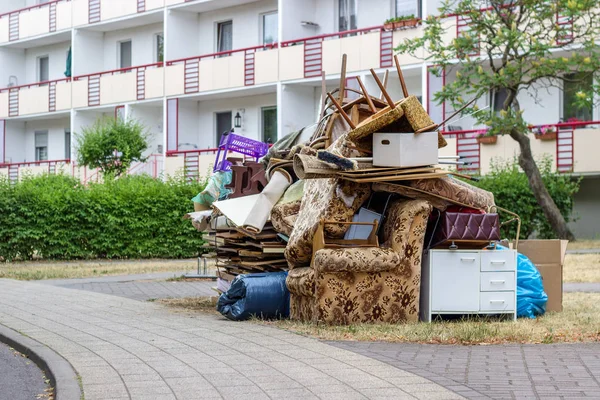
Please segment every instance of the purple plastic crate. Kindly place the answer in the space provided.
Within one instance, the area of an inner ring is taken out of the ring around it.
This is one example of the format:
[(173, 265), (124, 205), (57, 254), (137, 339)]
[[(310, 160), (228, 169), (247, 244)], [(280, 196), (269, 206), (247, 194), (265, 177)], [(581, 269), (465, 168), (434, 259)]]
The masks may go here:
[(214, 166), (213, 172), (220, 171), (228, 171), (231, 167), (231, 163), (226, 160), (228, 152), (235, 152), (255, 158), (255, 161), (267, 154), (269, 147), (268, 143), (265, 143), (234, 134), (233, 131), (222, 136), (218, 149), (217, 155)]

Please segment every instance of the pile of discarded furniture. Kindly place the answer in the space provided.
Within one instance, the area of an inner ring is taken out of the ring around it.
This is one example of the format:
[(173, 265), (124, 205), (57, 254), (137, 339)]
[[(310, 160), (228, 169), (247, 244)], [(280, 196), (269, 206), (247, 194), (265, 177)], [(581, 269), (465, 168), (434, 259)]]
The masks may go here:
[[(500, 238), (500, 213), (505, 223), (521, 223), (517, 215), (496, 206), (493, 194), (467, 183), (471, 177), (440, 168), (439, 149), (447, 144), (439, 129), (446, 121), (434, 123), (415, 95), (409, 95), (397, 57), (396, 69), (404, 95), (400, 100), (392, 99), (386, 89), (387, 74), (383, 81), (371, 70), (381, 93), (379, 97), (370, 95), (358, 77), (360, 92), (345, 87), (345, 55), (339, 89), (323, 95), (320, 120), (314, 125), (288, 135), (269, 148), (251, 154), (250, 168), (241, 160), (220, 158), (215, 165), (216, 177), (227, 175), (227, 189), (214, 191), (208, 202), (200, 197), (201, 209), (188, 215), (212, 249), (206, 255), (217, 259), (218, 288), (224, 292), (236, 285), (241, 300), (246, 292), (265, 293), (269, 288), (247, 289), (253, 285), (260, 285), (260, 280), (247, 281), (242, 291), (235, 282), (255, 273), (287, 274), (284, 286), (279, 282), (273, 290), (289, 290), (289, 317), (297, 320), (335, 324), (378, 322), (430, 321), (434, 314), (505, 314), (517, 318), (517, 254), (515, 250), (494, 246)], [(544, 294), (538, 272), (539, 288), (538, 309), (528, 309), (533, 314), (543, 313)], [(225, 294), (228, 315), (237, 295)], [(254, 184), (258, 190), (242, 192)], [(287, 317), (287, 310), (280, 310), (280, 317)], [(518, 235), (512, 247), (518, 246)]]

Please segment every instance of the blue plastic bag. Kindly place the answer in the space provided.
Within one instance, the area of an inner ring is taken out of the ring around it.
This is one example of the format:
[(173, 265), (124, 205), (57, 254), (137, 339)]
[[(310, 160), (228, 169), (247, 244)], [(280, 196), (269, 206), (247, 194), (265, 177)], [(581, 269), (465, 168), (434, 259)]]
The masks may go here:
[(238, 275), (233, 281), (229, 290), (220, 296), (217, 305), (217, 310), (228, 319), (239, 321), (248, 319), (252, 316), (264, 318), (287, 318), (289, 315), (290, 295), (285, 283), (287, 275), (286, 271), (281, 272), (248, 274)]
[[(548, 296), (544, 291), (542, 277), (538, 270), (528, 257), (518, 252), (517, 257), (517, 317), (535, 318), (545, 313)], [(503, 250), (507, 248), (497, 244), (497, 249)]]

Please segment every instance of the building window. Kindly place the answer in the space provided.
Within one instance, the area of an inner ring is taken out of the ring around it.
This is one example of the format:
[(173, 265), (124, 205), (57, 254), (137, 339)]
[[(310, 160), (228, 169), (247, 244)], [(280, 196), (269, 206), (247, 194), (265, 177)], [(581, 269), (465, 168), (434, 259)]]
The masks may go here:
[(123, 69), (126, 68), (130, 68), (132, 65), (132, 44), (131, 40), (119, 42), (119, 68)]
[(232, 50), (232, 21), (222, 22), (217, 24), (217, 52), (223, 52)]
[(490, 94), (490, 100), (491, 108), (495, 113), (499, 113), (503, 108), (505, 102), (508, 96), (508, 91), (504, 88), (502, 88), (497, 90), (493, 90)]
[(39, 57), (38, 60), (38, 82), (45, 82), (49, 80), (49, 59), (48, 55), (43, 57)]
[(162, 33), (158, 33), (155, 37), (155, 62), (163, 62), (164, 60), (164, 34)]
[(219, 146), (221, 139), (222, 135), (231, 131), (232, 127), (232, 114), (231, 110), (226, 112), (219, 112), (215, 114), (216, 122), (215, 127), (216, 125), (216, 130), (215, 134), (216, 140), (216, 146)]
[(275, 143), (277, 140), (277, 106), (271, 106), (269, 107), (262, 107), (261, 112), (262, 141), (268, 143)]
[(356, 0), (339, 0), (339, 6), (338, 10), (339, 18), (339, 24), (338, 28), (340, 32), (357, 29), (357, 4)]
[(262, 44), (265, 45), (276, 43), (278, 40), (278, 12), (270, 12), (272, 13), (262, 14)]
[[(581, 121), (591, 121), (593, 117), (593, 107), (591, 104), (586, 107), (578, 107), (574, 104), (576, 100), (577, 93), (581, 91), (588, 93), (592, 91), (593, 81), (593, 76), (585, 73), (573, 73), (564, 76), (568, 80), (563, 80), (562, 107), (562, 117), (563, 121), (567, 121), (572, 118), (576, 118)], [(574, 80), (578, 82), (570, 82)]]
[(64, 154), (65, 152), (65, 157), (63, 157), (67, 160), (71, 160), (71, 135), (70, 130), (65, 130), (64, 141), (65, 145)]
[(395, 17), (403, 17), (413, 15), (416, 17), (421, 17), (422, 4), (422, 0), (395, 0)]
[(34, 139), (35, 143), (35, 161), (44, 161), (48, 160), (48, 131), (37, 131), (33, 134), (35, 135)]

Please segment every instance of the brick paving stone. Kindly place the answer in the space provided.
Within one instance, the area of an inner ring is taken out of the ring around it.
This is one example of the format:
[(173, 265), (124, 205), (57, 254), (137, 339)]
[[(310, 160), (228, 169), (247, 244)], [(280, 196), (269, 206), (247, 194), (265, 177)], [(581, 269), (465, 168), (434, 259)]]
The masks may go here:
[(353, 351), (358, 354), (365, 355), (428, 379), (467, 398), (524, 399), (568, 398), (581, 397), (600, 398), (600, 343), (576, 344), (530, 345), (457, 346), (383, 343), (328, 342), (336, 347)]
[[(271, 327), (247, 322), (232, 322), (214, 314), (186, 314), (175, 312), (155, 303), (140, 301), (92, 291), (70, 289), (67, 285), (53, 285), (0, 279), (0, 323), (53, 348), (69, 361), (81, 376), (86, 400), (132, 399), (150, 400), (195, 399), (336, 399), (348, 400), (374, 398), (412, 398), (409, 391), (418, 395), (429, 393), (441, 399), (456, 398), (457, 394), (422, 377), (369, 357), (305, 337)], [(416, 385), (427, 385), (428, 390), (415, 392)]]
[(169, 273), (146, 274), (123, 276), (116, 276), (92, 278), (72, 279), (50, 280), (39, 281), (37, 282), (43, 284), (118, 296), (143, 301), (160, 298), (201, 297), (215, 296), (217, 293), (210, 288), (216, 285), (214, 281), (206, 281), (202, 280), (192, 281), (166, 281), (166, 279), (183, 275), (185, 272), (173, 272)]

